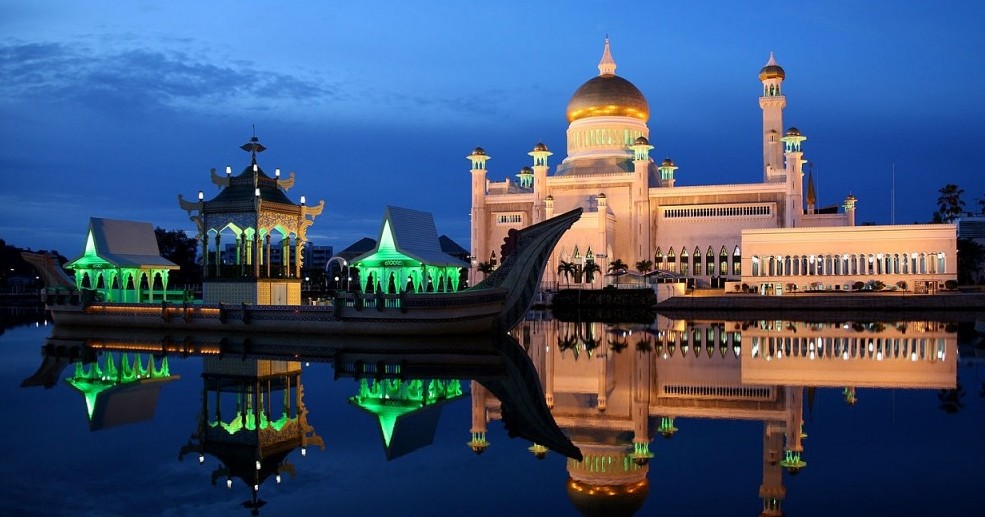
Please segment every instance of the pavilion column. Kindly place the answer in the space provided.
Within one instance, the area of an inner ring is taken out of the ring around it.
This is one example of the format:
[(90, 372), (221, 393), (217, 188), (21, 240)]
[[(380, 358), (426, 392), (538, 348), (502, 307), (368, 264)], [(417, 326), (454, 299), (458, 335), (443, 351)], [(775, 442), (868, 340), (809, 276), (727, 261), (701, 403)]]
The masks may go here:
[(215, 239), (215, 277), (219, 278), (221, 274), (221, 266), (222, 262), (221, 255), (221, 234), (217, 233)]
[(281, 276), (286, 278), (289, 277), (290, 257), (290, 234), (283, 236), (281, 243), (282, 252), (281, 267)]
[(209, 262), (208, 236), (207, 232), (203, 234), (201, 240), (202, 251), (203, 261), (203, 273), (207, 275)]
[(268, 233), (265, 237), (265, 254), (266, 274), (267, 278), (271, 278), (271, 235)]
[(161, 270), (162, 288), (163, 300), (167, 302), (168, 279), (168, 270)]
[(253, 256), (251, 257), (253, 265), (253, 274), (254, 278), (260, 278), (260, 268), (262, 255), (260, 249), (260, 238), (259, 229), (256, 229), (252, 240), (251, 249)]
[(298, 278), (302, 277), (301, 273), (303, 260), (302, 253), (303, 240), (299, 235), (295, 239), (295, 277)]

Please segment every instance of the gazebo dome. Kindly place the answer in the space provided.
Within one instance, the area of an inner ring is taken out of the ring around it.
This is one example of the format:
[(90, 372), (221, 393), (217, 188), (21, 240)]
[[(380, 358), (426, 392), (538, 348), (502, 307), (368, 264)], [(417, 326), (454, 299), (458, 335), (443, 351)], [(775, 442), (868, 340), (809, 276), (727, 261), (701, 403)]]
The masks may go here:
[(473, 150), (472, 154), (478, 156), (482, 156), (486, 155), (486, 154), (485, 150), (481, 147), (477, 147)]
[(646, 137), (642, 136), (639, 137), (634, 140), (634, 145), (649, 145), (649, 143)]
[(786, 132), (785, 136), (802, 136), (802, 135), (798, 128), (794, 127), (790, 127)]
[(674, 162), (668, 157), (669, 158), (665, 158), (661, 163), (661, 166), (666, 167), (670, 166), (671, 167), (675, 166)]
[(544, 152), (549, 151), (547, 147), (544, 143), (540, 142), (534, 146), (533, 151), (536, 152)]

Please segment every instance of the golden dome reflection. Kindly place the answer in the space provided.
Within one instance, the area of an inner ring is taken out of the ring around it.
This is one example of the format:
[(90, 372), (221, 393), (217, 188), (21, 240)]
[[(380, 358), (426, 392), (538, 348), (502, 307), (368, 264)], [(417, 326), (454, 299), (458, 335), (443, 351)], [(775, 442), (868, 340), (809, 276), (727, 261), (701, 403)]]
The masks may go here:
[(621, 116), (637, 118), (646, 122), (649, 117), (649, 109), (647, 101), (641, 92), (630, 82), (616, 75), (599, 75), (584, 83), (573, 95), (567, 106), (567, 116), (569, 123), (583, 118), (601, 116)]

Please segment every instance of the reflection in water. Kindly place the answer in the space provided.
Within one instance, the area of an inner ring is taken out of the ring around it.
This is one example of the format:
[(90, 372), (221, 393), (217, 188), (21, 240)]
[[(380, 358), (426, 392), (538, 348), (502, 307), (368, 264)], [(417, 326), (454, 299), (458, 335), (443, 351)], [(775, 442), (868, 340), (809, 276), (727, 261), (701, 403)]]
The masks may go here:
[[(559, 425), (584, 455), (583, 461), (567, 460), (569, 497), (582, 514), (629, 515), (640, 509), (649, 492), (648, 471), (652, 440), (658, 434), (668, 439), (679, 432), (680, 419), (726, 419), (762, 421), (762, 478), (759, 491), (763, 515), (782, 515), (782, 503), (786, 495), (782, 472), (795, 475), (805, 468), (804, 393), (812, 400), (815, 387), (841, 387), (847, 403), (856, 404), (856, 387), (953, 389), (956, 385), (957, 340), (953, 329), (939, 322), (863, 323), (807, 323), (792, 321), (697, 321), (669, 320), (659, 316), (652, 325), (612, 325), (589, 322), (561, 322), (535, 313), (512, 332), (528, 353), (539, 374), (546, 401)], [(497, 401), (481, 390), (473, 388), (473, 441), (484, 432), (487, 421), (503, 417)], [(953, 404), (953, 391), (941, 391), (941, 405)]]
[(232, 488), (234, 477), (241, 480), (251, 489), (251, 499), (242, 505), (256, 512), (266, 503), (257, 496), (261, 485), (271, 477), (279, 484), (284, 473), (295, 476), (295, 466), (286, 458), (297, 449), (303, 457), (309, 445), (326, 446), (308, 422), (301, 381), (301, 363), (297, 361), (242, 359), (224, 360), (214, 356), (203, 358), (203, 373), (202, 406), (197, 427), (188, 444), (180, 449), (179, 459), (192, 452), (197, 453), (199, 463), (204, 463), (206, 454), (219, 460), (220, 466), (211, 473), (212, 485), (224, 477), (227, 488)]
[(305, 457), (308, 446), (326, 446), (309, 422), (301, 376), (303, 360), (332, 362), (336, 378), (351, 377), (357, 380), (358, 391), (348, 402), (376, 416), (388, 460), (411, 452), (432, 442), (441, 407), (464, 396), (460, 379), (473, 379), (478, 389), (497, 395), (510, 434), (536, 441), (544, 454), (548, 448), (581, 460), (581, 455), (552, 419), (530, 360), (511, 336), (476, 341), (392, 339), (385, 341), (348, 338), (337, 343), (323, 337), (229, 337), (204, 333), (176, 336), (144, 331), (85, 330), (57, 328), (42, 348), (42, 364), (21, 385), (52, 387), (61, 379), (85, 395), (93, 430), (152, 418), (161, 385), (179, 378), (170, 374), (169, 355), (202, 356), (201, 408), (195, 432), (179, 454), (179, 460), (193, 452), (201, 464), (211, 455), (220, 463), (211, 473), (212, 484), (222, 481), (230, 489), (238, 478), (250, 489), (250, 499), (242, 503), (255, 514), (267, 503), (258, 494), (266, 481), (282, 482), (282, 474), (295, 475), (295, 468), (288, 458), (295, 450)]
[(480, 461), (495, 461), (496, 447), (487, 439), (489, 423), (500, 419), (510, 436), (522, 438), (534, 457), (543, 458), (553, 452), (565, 456), (566, 489), (556, 485), (583, 514), (628, 515), (638, 511), (651, 497), (650, 470), (664, 467), (672, 450), (695, 428), (695, 419), (723, 419), (759, 422), (759, 495), (763, 515), (781, 515), (787, 494), (784, 477), (834, 460), (812, 458), (803, 418), (811, 413), (816, 388), (836, 388), (847, 404), (866, 404), (856, 388), (914, 388), (939, 390), (936, 401), (944, 412), (959, 411), (965, 391), (957, 382), (957, 337), (952, 327), (935, 322), (846, 322), (832, 323), (766, 320), (672, 320), (659, 317), (650, 325), (556, 321), (535, 312), (502, 341), (328, 340), (301, 336), (241, 337), (205, 334), (171, 335), (110, 330), (97, 336), (56, 328), (43, 347), (41, 365), (21, 385), (51, 387), (67, 383), (85, 394), (91, 430), (152, 418), (160, 389), (179, 380), (170, 371), (176, 357), (199, 356), (203, 364), (197, 427), (180, 454), (207, 462), (213, 483), (229, 484), (240, 501), (244, 483), (251, 497), (243, 504), (255, 512), (265, 503), (258, 495), (270, 491), (310, 447), (325, 445), (310, 422), (301, 376), (305, 360), (331, 363), (336, 377), (355, 381), (348, 402), (371, 414), (389, 460), (430, 445), (442, 407), (460, 398), (471, 396), (470, 448), (477, 453), (493, 451)]

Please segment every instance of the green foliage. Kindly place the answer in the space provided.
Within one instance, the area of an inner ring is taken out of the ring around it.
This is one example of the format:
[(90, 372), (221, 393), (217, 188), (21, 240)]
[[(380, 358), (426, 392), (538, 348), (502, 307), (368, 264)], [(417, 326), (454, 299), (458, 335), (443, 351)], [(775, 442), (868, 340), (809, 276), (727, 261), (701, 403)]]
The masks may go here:
[(601, 268), (595, 261), (589, 261), (584, 264), (583, 273), (585, 274), (587, 283), (593, 283), (595, 274), (601, 272)]
[(635, 265), (638, 272), (642, 274), (646, 274), (653, 269), (653, 261), (648, 259), (643, 259), (645, 260), (638, 261)]
[(202, 283), (202, 270), (198, 255), (198, 244), (196, 239), (187, 236), (183, 230), (166, 230), (157, 226), (155, 233), (161, 256), (180, 266), (180, 271), (172, 271), (169, 275), (169, 284), (173, 286), (179, 286)]
[(976, 276), (980, 273), (983, 262), (985, 262), (985, 247), (971, 239), (957, 239), (957, 264), (958, 282), (963, 285), (971, 285), (976, 283)]
[(938, 222), (950, 223), (959, 217), (964, 211), (965, 203), (960, 197), (965, 191), (954, 184), (947, 184), (939, 190), (940, 195), (937, 201), (938, 209), (935, 215), (934, 222)]
[(628, 265), (620, 259), (615, 259), (609, 263), (608, 268), (608, 273), (619, 273), (624, 272), (628, 269)]

